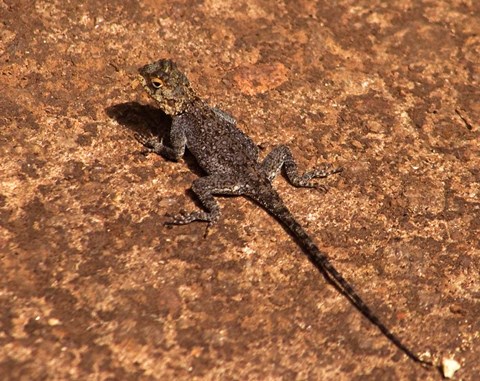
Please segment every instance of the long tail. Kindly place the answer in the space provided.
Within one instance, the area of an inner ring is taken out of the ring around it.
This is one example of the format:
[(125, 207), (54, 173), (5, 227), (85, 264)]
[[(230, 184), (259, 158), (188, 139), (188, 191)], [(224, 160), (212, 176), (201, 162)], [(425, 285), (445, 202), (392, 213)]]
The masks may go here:
[(300, 246), (304, 249), (312, 263), (321, 271), (329, 282), (340, 292), (373, 324), (395, 345), (411, 359), (423, 365), (434, 366), (433, 362), (422, 359), (410, 349), (383, 324), (370, 308), (366, 304), (348, 282), (343, 277), (330, 262), (326, 255), (321, 252), (300, 224), (295, 219), (283, 202), (277, 192), (272, 187), (259, 194), (248, 195), (282, 223), (287, 230), (296, 240)]

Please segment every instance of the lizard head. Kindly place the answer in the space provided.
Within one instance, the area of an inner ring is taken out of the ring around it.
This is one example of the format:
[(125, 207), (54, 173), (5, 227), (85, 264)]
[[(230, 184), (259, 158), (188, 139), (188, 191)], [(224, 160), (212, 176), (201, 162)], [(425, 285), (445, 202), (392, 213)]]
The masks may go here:
[(180, 114), (184, 112), (194, 97), (193, 91), (186, 76), (179, 70), (174, 62), (168, 59), (163, 59), (144, 66), (139, 69), (139, 78), (144, 88), (151, 97), (157, 101), (164, 112), (171, 116)]

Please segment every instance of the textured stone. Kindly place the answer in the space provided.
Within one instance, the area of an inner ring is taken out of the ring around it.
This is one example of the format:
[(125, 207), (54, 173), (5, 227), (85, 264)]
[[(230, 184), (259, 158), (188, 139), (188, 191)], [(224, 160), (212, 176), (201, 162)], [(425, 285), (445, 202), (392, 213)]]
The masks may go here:
[(197, 224), (170, 229), (163, 226), (164, 214), (195, 206), (185, 191), (199, 172), (188, 156), (185, 163), (172, 163), (155, 156), (144, 157), (133, 133), (155, 127), (163, 134), (169, 122), (132, 83), (138, 67), (165, 56), (176, 59), (203, 97), (237, 117), (240, 126), (267, 152), (276, 144), (288, 143), (303, 169), (329, 162), (344, 165), (344, 173), (327, 181), (329, 193), (289, 188), (282, 179), (275, 183), (291, 209), (340, 270), (391, 329), (416, 350), (456, 359), (462, 366), (454, 376), (467, 380), (479, 375), (480, 257), (480, 2), (471, 0), (385, 2), (380, 0), (298, 1), (138, 1), (80, 2), (6, 0), (1, 2), (0, 53), (0, 155), (0, 373), (5, 380), (200, 380), (433, 380), (439, 377), (406, 359), (315, 271), (292, 240), (266, 213), (242, 198), (221, 199), (223, 218), (204, 240), (205, 225)]

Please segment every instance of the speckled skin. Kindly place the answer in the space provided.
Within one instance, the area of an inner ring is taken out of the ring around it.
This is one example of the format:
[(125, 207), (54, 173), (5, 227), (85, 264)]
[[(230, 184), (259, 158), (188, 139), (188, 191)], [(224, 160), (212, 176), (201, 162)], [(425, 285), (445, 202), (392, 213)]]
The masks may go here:
[(213, 224), (219, 219), (220, 211), (213, 195), (225, 195), (246, 196), (254, 200), (280, 221), (298, 242), (310, 259), (325, 276), (340, 292), (394, 344), (414, 361), (426, 365), (433, 365), (430, 361), (422, 360), (399, 340), (376, 316), (318, 248), (303, 228), (295, 219), (272, 186), (271, 182), (283, 167), (290, 183), (297, 187), (322, 187), (309, 181), (314, 178), (322, 178), (341, 171), (341, 168), (332, 169), (328, 167), (299, 175), (292, 155), (288, 147), (281, 145), (272, 150), (263, 161), (259, 161), (258, 148), (251, 139), (236, 127), (235, 119), (222, 111), (211, 107), (196, 95), (185, 76), (171, 60), (163, 59), (143, 67), (139, 70), (141, 83), (148, 93), (172, 119), (170, 138), (171, 146), (167, 146), (157, 139), (138, 138), (150, 150), (171, 160), (179, 160), (184, 154), (186, 148), (191, 152), (207, 175), (194, 181), (192, 188), (204, 207), (206, 211), (197, 211), (172, 217), (171, 224), (185, 224), (195, 221), (203, 221)]

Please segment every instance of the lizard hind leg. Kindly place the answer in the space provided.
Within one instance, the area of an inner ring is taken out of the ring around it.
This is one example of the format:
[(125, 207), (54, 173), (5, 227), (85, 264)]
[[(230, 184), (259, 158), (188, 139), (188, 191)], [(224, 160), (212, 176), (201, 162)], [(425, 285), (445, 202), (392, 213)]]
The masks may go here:
[(187, 213), (183, 212), (179, 215), (169, 216), (171, 221), (167, 221), (166, 224), (173, 225), (179, 225), (188, 224), (195, 221), (208, 222), (210, 226), (217, 222), (220, 216), (220, 209), (218, 204), (213, 195), (241, 195), (242, 193), (237, 185), (230, 179), (226, 179), (219, 175), (209, 175), (195, 180), (192, 185), (192, 190), (198, 198), (201, 204), (205, 210), (199, 210)]
[(303, 187), (324, 189), (324, 187), (315, 182), (311, 182), (312, 179), (317, 178), (324, 178), (332, 174), (337, 173), (342, 171), (342, 168), (332, 168), (331, 165), (326, 165), (325, 167), (312, 170), (301, 175), (298, 171), (297, 165), (289, 148), (283, 144), (274, 148), (265, 158), (261, 164), (269, 179), (271, 182), (278, 174), (282, 168), (285, 170), (285, 174), (289, 182), (296, 187)]

